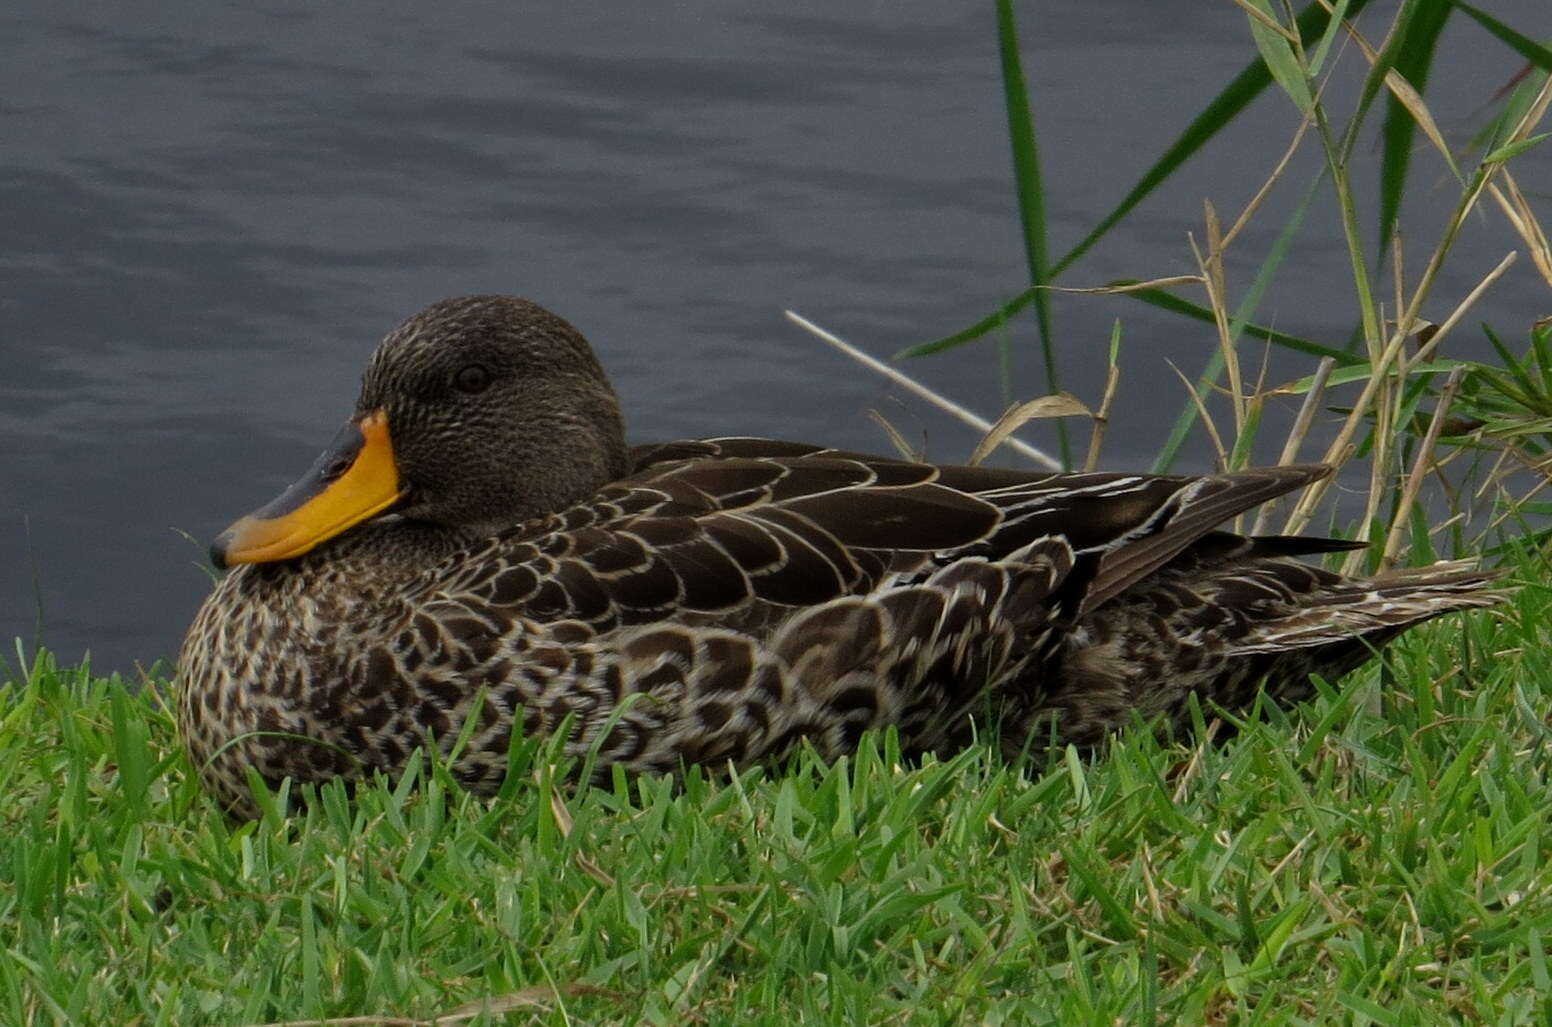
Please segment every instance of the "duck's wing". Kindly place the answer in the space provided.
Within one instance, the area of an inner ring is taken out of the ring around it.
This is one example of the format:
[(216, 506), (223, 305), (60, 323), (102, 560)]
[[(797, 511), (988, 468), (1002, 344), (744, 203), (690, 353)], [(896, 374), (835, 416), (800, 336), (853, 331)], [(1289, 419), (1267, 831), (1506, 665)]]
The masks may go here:
[[(1137, 500), (1115, 495), (1100, 516), (1112, 541), (1101, 541), (1092, 549), (1100, 554), (1099, 563), (1077, 615), (1092, 610), (1161, 567), (1227, 521), (1263, 503), (1328, 476), (1332, 468), (1325, 465), (1290, 465), (1188, 479), (1139, 478), (1133, 488), (1140, 494)], [(1069, 511), (1065, 518), (1072, 521), (1075, 512)]]
[[(1104, 473), (1041, 473), (982, 467), (938, 466), (890, 460), (803, 444), (755, 438), (730, 438), (677, 442), (634, 450), (638, 477), (672, 476), (697, 463), (708, 469), (728, 459), (780, 464), (788, 471), (782, 485), (791, 494), (819, 485), (818, 494), (804, 503), (804, 513), (823, 531), (851, 517), (856, 488), (869, 489), (876, 517), (859, 519), (850, 533), (853, 546), (915, 548), (913, 541), (931, 544), (942, 560), (974, 554), (996, 559), (1045, 536), (1066, 542), (1075, 553), (1074, 576), (1065, 586), (1075, 604), (1065, 611), (1071, 617), (1081, 616), (1153, 572), (1231, 518), (1329, 475), (1327, 465), (1293, 465), (1198, 477)], [(996, 509), (996, 521), (987, 528), (977, 516), (957, 520), (966, 504), (943, 504), (937, 524), (950, 533), (912, 536), (920, 521), (895, 517), (904, 511), (889, 509), (889, 497), (906, 484), (932, 485)], [(1359, 548), (1362, 544), (1322, 539), (1285, 539), (1279, 544), (1282, 555)], [(828, 488), (818, 468), (835, 460), (857, 469), (842, 489)], [(885, 522), (900, 530), (888, 533), (876, 531)], [(774, 494), (757, 498), (773, 501), (781, 498)], [(743, 498), (735, 491), (726, 498)]]
[(1290, 467), (1196, 478), (1121, 474), (1061, 474), (920, 464), (773, 440), (739, 438), (677, 442), (635, 451), (635, 474), (602, 490), (593, 500), (495, 541), (485, 552), (465, 555), (451, 585), (539, 620), (579, 619), (599, 631), (623, 624), (676, 619), (753, 624), (844, 596), (867, 594), (884, 584), (917, 580), (962, 558), (1001, 559), (1043, 539), (1072, 551), (1072, 572), (1052, 582), (1051, 603), (1063, 619), (1074, 618), (1123, 590), (1238, 513), (1325, 475), (1325, 467)]
[(905, 580), (945, 564), (940, 554), (966, 551), (994, 536), (1004, 517), (997, 504), (935, 481), (937, 467), (816, 452), (812, 455), (714, 456), (667, 460), (601, 490), (592, 500), (518, 530), (456, 560), (442, 586), (449, 591), (466, 591), (539, 620), (575, 619), (601, 630), (618, 625), (662, 620), (733, 621), (751, 627), (836, 598), (869, 593), (888, 579)]

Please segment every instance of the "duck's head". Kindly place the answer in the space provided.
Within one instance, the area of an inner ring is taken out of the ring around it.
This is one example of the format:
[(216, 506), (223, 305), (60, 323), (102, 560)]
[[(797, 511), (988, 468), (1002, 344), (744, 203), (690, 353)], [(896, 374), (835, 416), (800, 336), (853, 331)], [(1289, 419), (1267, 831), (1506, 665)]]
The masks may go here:
[(627, 455), (616, 396), (585, 339), (567, 322), (527, 300), (501, 296), (473, 296), (441, 301), (411, 317), (385, 338), (367, 366), (354, 416), (304, 476), (269, 504), (233, 524), (211, 545), (216, 565), (277, 561), (297, 556), (366, 520), (389, 513), (470, 536), (485, 535), (580, 501), (627, 471)]

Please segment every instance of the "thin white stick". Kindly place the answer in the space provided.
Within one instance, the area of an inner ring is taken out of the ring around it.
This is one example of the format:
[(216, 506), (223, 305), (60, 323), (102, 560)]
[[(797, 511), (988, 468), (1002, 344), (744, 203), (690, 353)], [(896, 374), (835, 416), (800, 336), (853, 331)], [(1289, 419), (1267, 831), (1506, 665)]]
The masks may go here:
[[(797, 313), (787, 309), (785, 316), (791, 321), (865, 366), (921, 397), (948, 413), (985, 434), (993, 428), (992, 423), (908, 377), (896, 369), (875, 358), (820, 327)], [(1061, 464), (1043, 451), (1011, 435), (1003, 442), (1046, 469), (1061, 470)]]
[[(1332, 357), (1324, 357), (1318, 364), (1287, 440), (1278, 460), (1278, 466), (1288, 465), (1295, 462), (1303, 441), (1307, 437), (1315, 415), (1324, 397), (1328, 380), (1336, 364)], [(1257, 535), (1266, 533), (1270, 525), (1272, 504), (1262, 504), (1250, 534)]]

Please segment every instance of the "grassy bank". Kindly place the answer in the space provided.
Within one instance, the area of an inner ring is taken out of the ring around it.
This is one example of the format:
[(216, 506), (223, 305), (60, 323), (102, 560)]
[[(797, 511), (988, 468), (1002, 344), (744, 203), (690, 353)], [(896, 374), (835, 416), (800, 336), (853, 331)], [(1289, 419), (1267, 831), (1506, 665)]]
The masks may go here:
[[(980, 745), (949, 762), (903, 767), (884, 737), (832, 768), (800, 756), (788, 767), (727, 781), (617, 779), (612, 789), (573, 790), (539, 741), (516, 750), (507, 795), (470, 799), (435, 765), (347, 796), (328, 787), (299, 815), (235, 826), (198, 789), (163, 704), (167, 681), (125, 684), (26, 653), (0, 675), (0, 1024), (551, 1023), (933, 1023), (1540, 1024), (1552, 1022), (1552, 872), (1545, 869), (1552, 794), (1552, 676), (1546, 563), (1524, 559), (1516, 577), (1527, 584), (1498, 612), (1450, 618), (1405, 637), (1388, 658), (1290, 714), (1272, 710), (1235, 733), (1206, 713), (1195, 736), (1165, 744), (1134, 730), (1095, 762), (1058, 752), (1047, 767), (1009, 767)], [(1486, 136), (1480, 159), (1461, 170), (1447, 139), (1435, 144), (1461, 198), (1416, 278), (1387, 266), (1414, 136), (1407, 119), (1433, 125), (1402, 72), (1420, 81), (1443, 20), (1439, 3), (1407, 3), (1383, 47), (1354, 47), (1369, 70), (1348, 131), (1337, 132), (1317, 101), (1340, 26), (1309, 15), (1285, 26), (1259, 1), (1257, 56), (1106, 219), (1062, 258), (1049, 259), (1036, 145), (1009, 2), (997, 5), (1031, 287), (971, 327), (916, 349), (927, 353), (990, 337), (1032, 307), (1051, 390), (1059, 387), (1047, 287), (1211, 135), (1275, 82), (1297, 106), (1325, 161), (1311, 186), (1330, 181), (1355, 274), (1354, 345), (1339, 350), (1255, 325), (1253, 317), (1304, 214), (1301, 204), (1240, 300), (1227, 294), (1225, 256), (1263, 197), (1225, 224), (1208, 209), (1198, 274), (1116, 288), (1116, 296), (1172, 309), (1216, 342), (1157, 466), (1168, 467), (1186, 433), (1204, 426), (1225, 468), (1251, 461), (1263, 412), (1278, 398), (1298, 398), (1312, 417), (1336, 404), (1340, 426), (1296, 427), (1282, 455), (1367, 466), (1366, 508), (1355, 533), (1376, 541), (1376, 560), (1480, 549), (1552, 512), (1538, 497), (1552, 465), (1552, 326), (1492, 339), (1504, 366), (1487, 368), (1437, 356), (1478, 296), (1431, 298), (1436, 268), (1484, 196), (1508, 211), (1526, 250), (1552, 283), (1552, 253), (1505, 165), (1535, 142), (1552, 90), (1537, 77)], [(1357, 127), (1387, 103), (1381, 222), (1363, 239), (1347, 163), (1366, 138)], [(1263, 340), (1328, 361), (1310, 378), (1269, 390), (1241, 369), (1242, 340)], [(1096, 460), (1112, 395), (1092, 400)], [(1509, 39), (1517, 59), (1552, 66), (1542, 47)], [(1316, 522), (1315, 496), (1290, 514), (1291, 531)], [(1286, 173), (1270, 155), (1269, 190)], [(1169, 289), (1201, 289), (1189, 305)], [(1442, 498), (1417, 493), (1437, 478)]]
[(884, 739), (832, 769), (800, 757), (790, 769), (725, 782), (636, 780), (579, 792), (553, 786), (543, 747), (526, 743), (508, 796), (472, 800), (433, 766), (415, 787), (326, 790), (304, 816), (233, 826), (199, 792), (156, 692), (34, 659), (4, 685), (0, 746), (6, 829), (0, 840), (0, 1020), (7, 1023), (244, 1024), (356, 1017), (351, 1023), (791, 1023), (1440, 1022), (1545, 1023), (1551, 1012), (1552, 873), (1547, 870), (1552, 669), (1540, 626), (1550, 613), (1545, 589), (1530, 586), (1500, 612), (1439, 622), (1406, 638), (1387, 660), (1288, 716), (1276, 713), (1223, 742), (1161, 744), (1136, 731), (1094, 763), (1059, 755), (1050, 767), (1021, 774), (978, 746), (954, 761), (902, 768)]

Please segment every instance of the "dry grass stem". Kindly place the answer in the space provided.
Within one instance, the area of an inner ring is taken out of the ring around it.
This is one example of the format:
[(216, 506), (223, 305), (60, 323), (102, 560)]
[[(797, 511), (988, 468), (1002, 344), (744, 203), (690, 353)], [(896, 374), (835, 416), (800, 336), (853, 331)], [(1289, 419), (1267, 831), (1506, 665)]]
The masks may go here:
[(1464, 368), (1456, 367), (1449, 375), (1441, 391), (1433, 416), (1403, 488), (1400, 500), (1391, 520), (1382, 551), (1381, 570), (1389, 567), (1398, 555), (1411, 511), (1433, 460), (1442, 429), (1464, 373)]
[(1398, 225), (1391, 237), (1389, 251), (1392, 266), (1393, 308), (1398, 311), (1405, 307), (1405, 264), (1403, 239)]
[[(1386, 73), (1385, 84), (1387, 89), (1407, 111), (1444, 160), (1457, 181), (1463, 177), (1455, 163), (1449, 145), (1424, 101), (1408, 81), (1392, 69)], [(1371, 67), (1377, 62), (1381, 51), (1370, 44), (1364, 36), (1350, 20), (1344, 19), (1342, 24), (1345, 31), (1358, 47)], [(1399, 8), (1383, 46), (1389, 46), (1393, 34), (1398, 28), (1403, 9)], [(1334, 13), (1334, 7), (1329, 0), (1318, 0), (1328, 13)]]
[(1245, 206), (1233, 224), (1223, 236), (1221, 246), (1226, 251), (1259, 210), (1272, 189), (1286, 171), (1288, 165), (1300, 146), (1308, 129), (1313, 122), (1311, 117), (1307, 116), (1302, 119), (1296, 130), (1290, 143), (1279, 160), (1257, 192)]
[(1047, 290), (1071, 294), (1092, 295), (1116, 295), (1148, 290), (1169, 288), (1200, 283), (1202, 278), (1196, 275), (1180, 275), (1124, 284), (1096, 287), (1079, 287), (1041, 286)]
[(1093, 418), (1093, 428), (1088, 451), (1084, 464), (1084, 470), (1092, 472), (1097, 468), (1100, 459), (1104, 438), (1110, 422), (1111, 413), (1119, 382), (1119, 367), (1115, 355), (1115, 344), (1118, 339), (1119, 324), (1112, 338), (1111, 358), (1108, 363), (1106, 382), (1100, 408)]
[(1191, 246), (1202, 272), (1209, 306), (1213, 313), (1219, 347), (1224, 363), (1225, 391), (1229, 397), (1237, 438), (1244, 430), (1246, 419), (1245, 403), (1242, 389), (1243, 379), (1230, 328), (1230, 317), (1227, 305), (1221, 229), (1215, 210), (1210, 201), (1204, 201), (1204, 217), (1208, 243), (1205, 257), (1198, 249), (1194, 238), (1190, 239)]
[[(1440, 343), (1491, 286), (1504, 274), (1517, 258), (1517, 252), (1511, 251), (1483, 278), (1426, 340), (1422, 342), (1412, 356), (1403, 360), (1401, 367), (1402, 375), (1407, 374), (1430, 358), (1437, 349)], [(1411, 337), (1409, 333), (1401, 335), (1403, 339)]]
[(1498, 204), (1513, 228), (1525, 243), (1535, 267), (1546, 283), (1552, 288), (1552, 246), (1529, 204), (1509, 170), (1505, 169), (1500, 173), (1503, 189), (1497, 183), (1489, 186), (1489, 193)]
[(1039, 398), (1012, 406), (988, 429), (971, 454), (968, 463), (973, 466), (981, 463), (1020, 427), (1032, 420), (1068, 416), (1090, 416), (1089, 408), (1070, 394), (1060, 393)]
[(1169, 362), (1169, 366), (1185, 386), (1189, 397), (1197, 409), (1198, 415), (1214, 446), (1217, 456), (1217, 463), (1220, 469), (1227, 468), (1228, 452), (1210, 414), (1197, 390), (1192, 384), (1190, 380), (1173, 362)]
[(867, 412), (869, 417), (884, 431), (894, 449), (903, 457), (914, 462), (923, 462), (926, 458), (925, 449), (913, 446), (882, 412), (876, 409), (870, 408)]
[(1285, 445), (1279, 457), (1279, 464), (1290, 464), (1296, 462), (1300, 448), (1311, 427), (1315, 414), (1323, 400), (1329, 378), (1335, 367), (1335, 359), (1326, 356), (1318, 364)]
[(554, 1007), (556, 999), (587, 996), (626, 997), (606, 989), (580, 983), (570, 983), (556, 987), (536, 986), (464, 1004), (430, 1019), (370, 1015), (335, 1018), (279, 1021), (256, 1025), (252, 1027), (445, 1027), (466, 1022), (482, 1016), (496, 1015), (523, 1010), (546, 1010)]
[[(1299, 451), (1312, 426), (1315, 414), (1323, 401), (1329, 378), (1335, 367), (1334, 358), (1326, 357), (1320, 361), (1310, 383), (1278, 460), (1278, 466), (1296, 463)], [(1252, 534), (1262, 534), (1268, 530), (1273, 504), (1264, 504), (1259, 510), (1252, 530)]]

